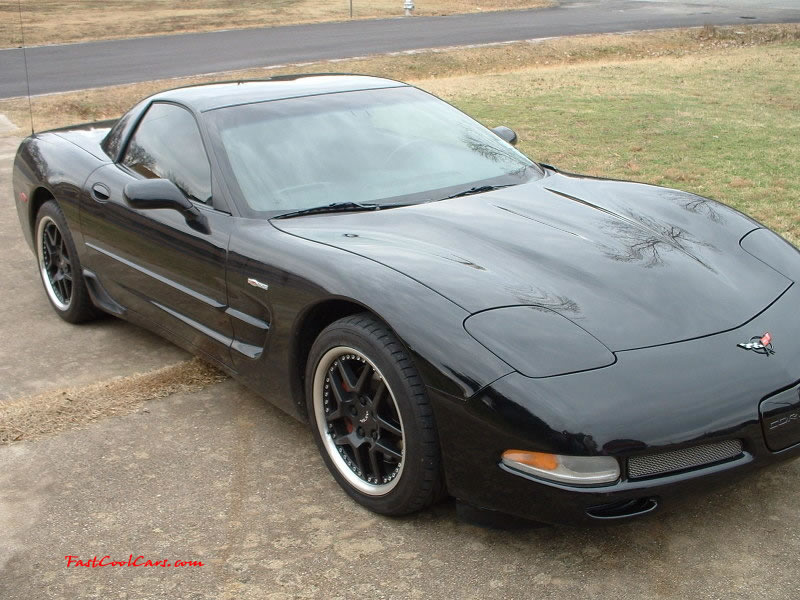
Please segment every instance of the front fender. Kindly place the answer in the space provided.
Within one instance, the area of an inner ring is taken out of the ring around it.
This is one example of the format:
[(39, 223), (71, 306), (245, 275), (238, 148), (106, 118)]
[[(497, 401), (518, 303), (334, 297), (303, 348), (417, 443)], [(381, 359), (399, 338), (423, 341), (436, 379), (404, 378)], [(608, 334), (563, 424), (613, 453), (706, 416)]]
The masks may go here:
[[(472, 338), (463, 328), (463, 321), (469, 316), (466, 311), (430, 288), (399, 272), (368, 258), (321, 243), (304, 239), (275, 229), (267, 222), (243, 220), (231, 237), (227, 274), (230, 308), (260, 319), (269, 325), (262, 355), (254, 360), (238, 358), (237, 367), (244, 382), (295, 416), (303, 417), (300, 386), (292, 386), (295, 370), (293, 351), (304, 315), (322, 303), (346, 301), (373, 313), (390, 327), (412, 355), (426, 385), (460, 398), (467, 398), (513, 369)], [(269, 290), (258, 289), (246, 283), (250, 277), (269, 285)]]

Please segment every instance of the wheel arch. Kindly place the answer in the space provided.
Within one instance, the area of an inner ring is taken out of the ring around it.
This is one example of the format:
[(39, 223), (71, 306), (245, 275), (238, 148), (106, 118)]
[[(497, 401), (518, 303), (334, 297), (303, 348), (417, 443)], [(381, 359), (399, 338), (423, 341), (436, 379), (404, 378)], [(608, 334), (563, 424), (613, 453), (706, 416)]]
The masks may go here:
[(321, 332), (328, 326), (338, 320), (351, 315), (364, 312), (372, 315), (391, 329), (390, 325), (379, 315), (375, 311), (352, 299), (339, 297), (325, 299), (318, 302), (305, 310), (297, 320), (291, 338), (290, 355), (290, 383), (292, 396), (299, 414), (308, 419), (305, 397), (305, 388), (304, 383), (309, 353), (314, 342)]
[(29, 198), (29, 221), (32, 239), (35, 235), (36, 223), (36, 218), (42, 206), (48, 201), (52, 200), (57, 202), (55, 195), (47, 188), (41, 185), (34, 189)]

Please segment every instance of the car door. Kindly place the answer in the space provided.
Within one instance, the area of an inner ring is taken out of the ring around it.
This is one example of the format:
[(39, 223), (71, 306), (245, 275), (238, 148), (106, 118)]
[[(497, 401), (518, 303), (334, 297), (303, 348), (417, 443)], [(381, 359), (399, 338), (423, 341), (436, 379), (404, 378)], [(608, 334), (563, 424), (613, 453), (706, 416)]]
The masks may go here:
[[(231, 322), (225, 311), (227, 304), (225, 273), (226, 257), (232, 217), (213, 202), (216, 188), (208, 155), (195, 117), (188, 109), (172, 103), (155, 102), (148, 109), (133, 132), (119, 161), (105, 166), (94, 172), (87, 181), (81, 219), (87, 251), (86, 263), (109, 296), (127, 310), (133, 310), (149, 324), (161, 327), (184, 343), (225, 364), (230, 364)], [(203, 232), (192, 226), (181, 212), (171, 209), (133, 209), (124, 200), (123, 191), (126, 184), (141, 178), (163, 178), (172, 180), (207, 218), (208, 228)]]

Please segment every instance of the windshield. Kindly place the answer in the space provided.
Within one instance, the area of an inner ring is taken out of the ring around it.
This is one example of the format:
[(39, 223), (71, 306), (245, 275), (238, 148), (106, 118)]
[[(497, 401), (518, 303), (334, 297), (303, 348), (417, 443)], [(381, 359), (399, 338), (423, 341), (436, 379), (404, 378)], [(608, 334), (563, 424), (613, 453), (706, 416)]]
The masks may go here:
[(212, 111), (209, 117), (245, 202), (252, 211), (273, 214), (306, 209), (340, 202), (390, 205), (438, 200), (473, 187), (516, 184), (541, 177), (542, 173), (534, 163), (486, 128), (448, 104), (416, 88), (398, 87), (383, 89), (331, 94), (229, 107)]

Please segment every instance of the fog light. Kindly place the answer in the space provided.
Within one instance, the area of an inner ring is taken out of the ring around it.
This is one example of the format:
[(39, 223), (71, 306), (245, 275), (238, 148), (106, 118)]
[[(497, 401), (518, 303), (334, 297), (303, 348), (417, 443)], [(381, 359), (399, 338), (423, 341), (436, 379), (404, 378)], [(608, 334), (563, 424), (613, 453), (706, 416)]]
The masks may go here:
[(568, 456), (511, 449), (504, 452), (501, 461), (503, 465), (513, 470), (561, 483), (572, 485), (593, 485), (614, 483), (619, 479), (620, 473), (619, 463), (615, 458), (606, 456)]

